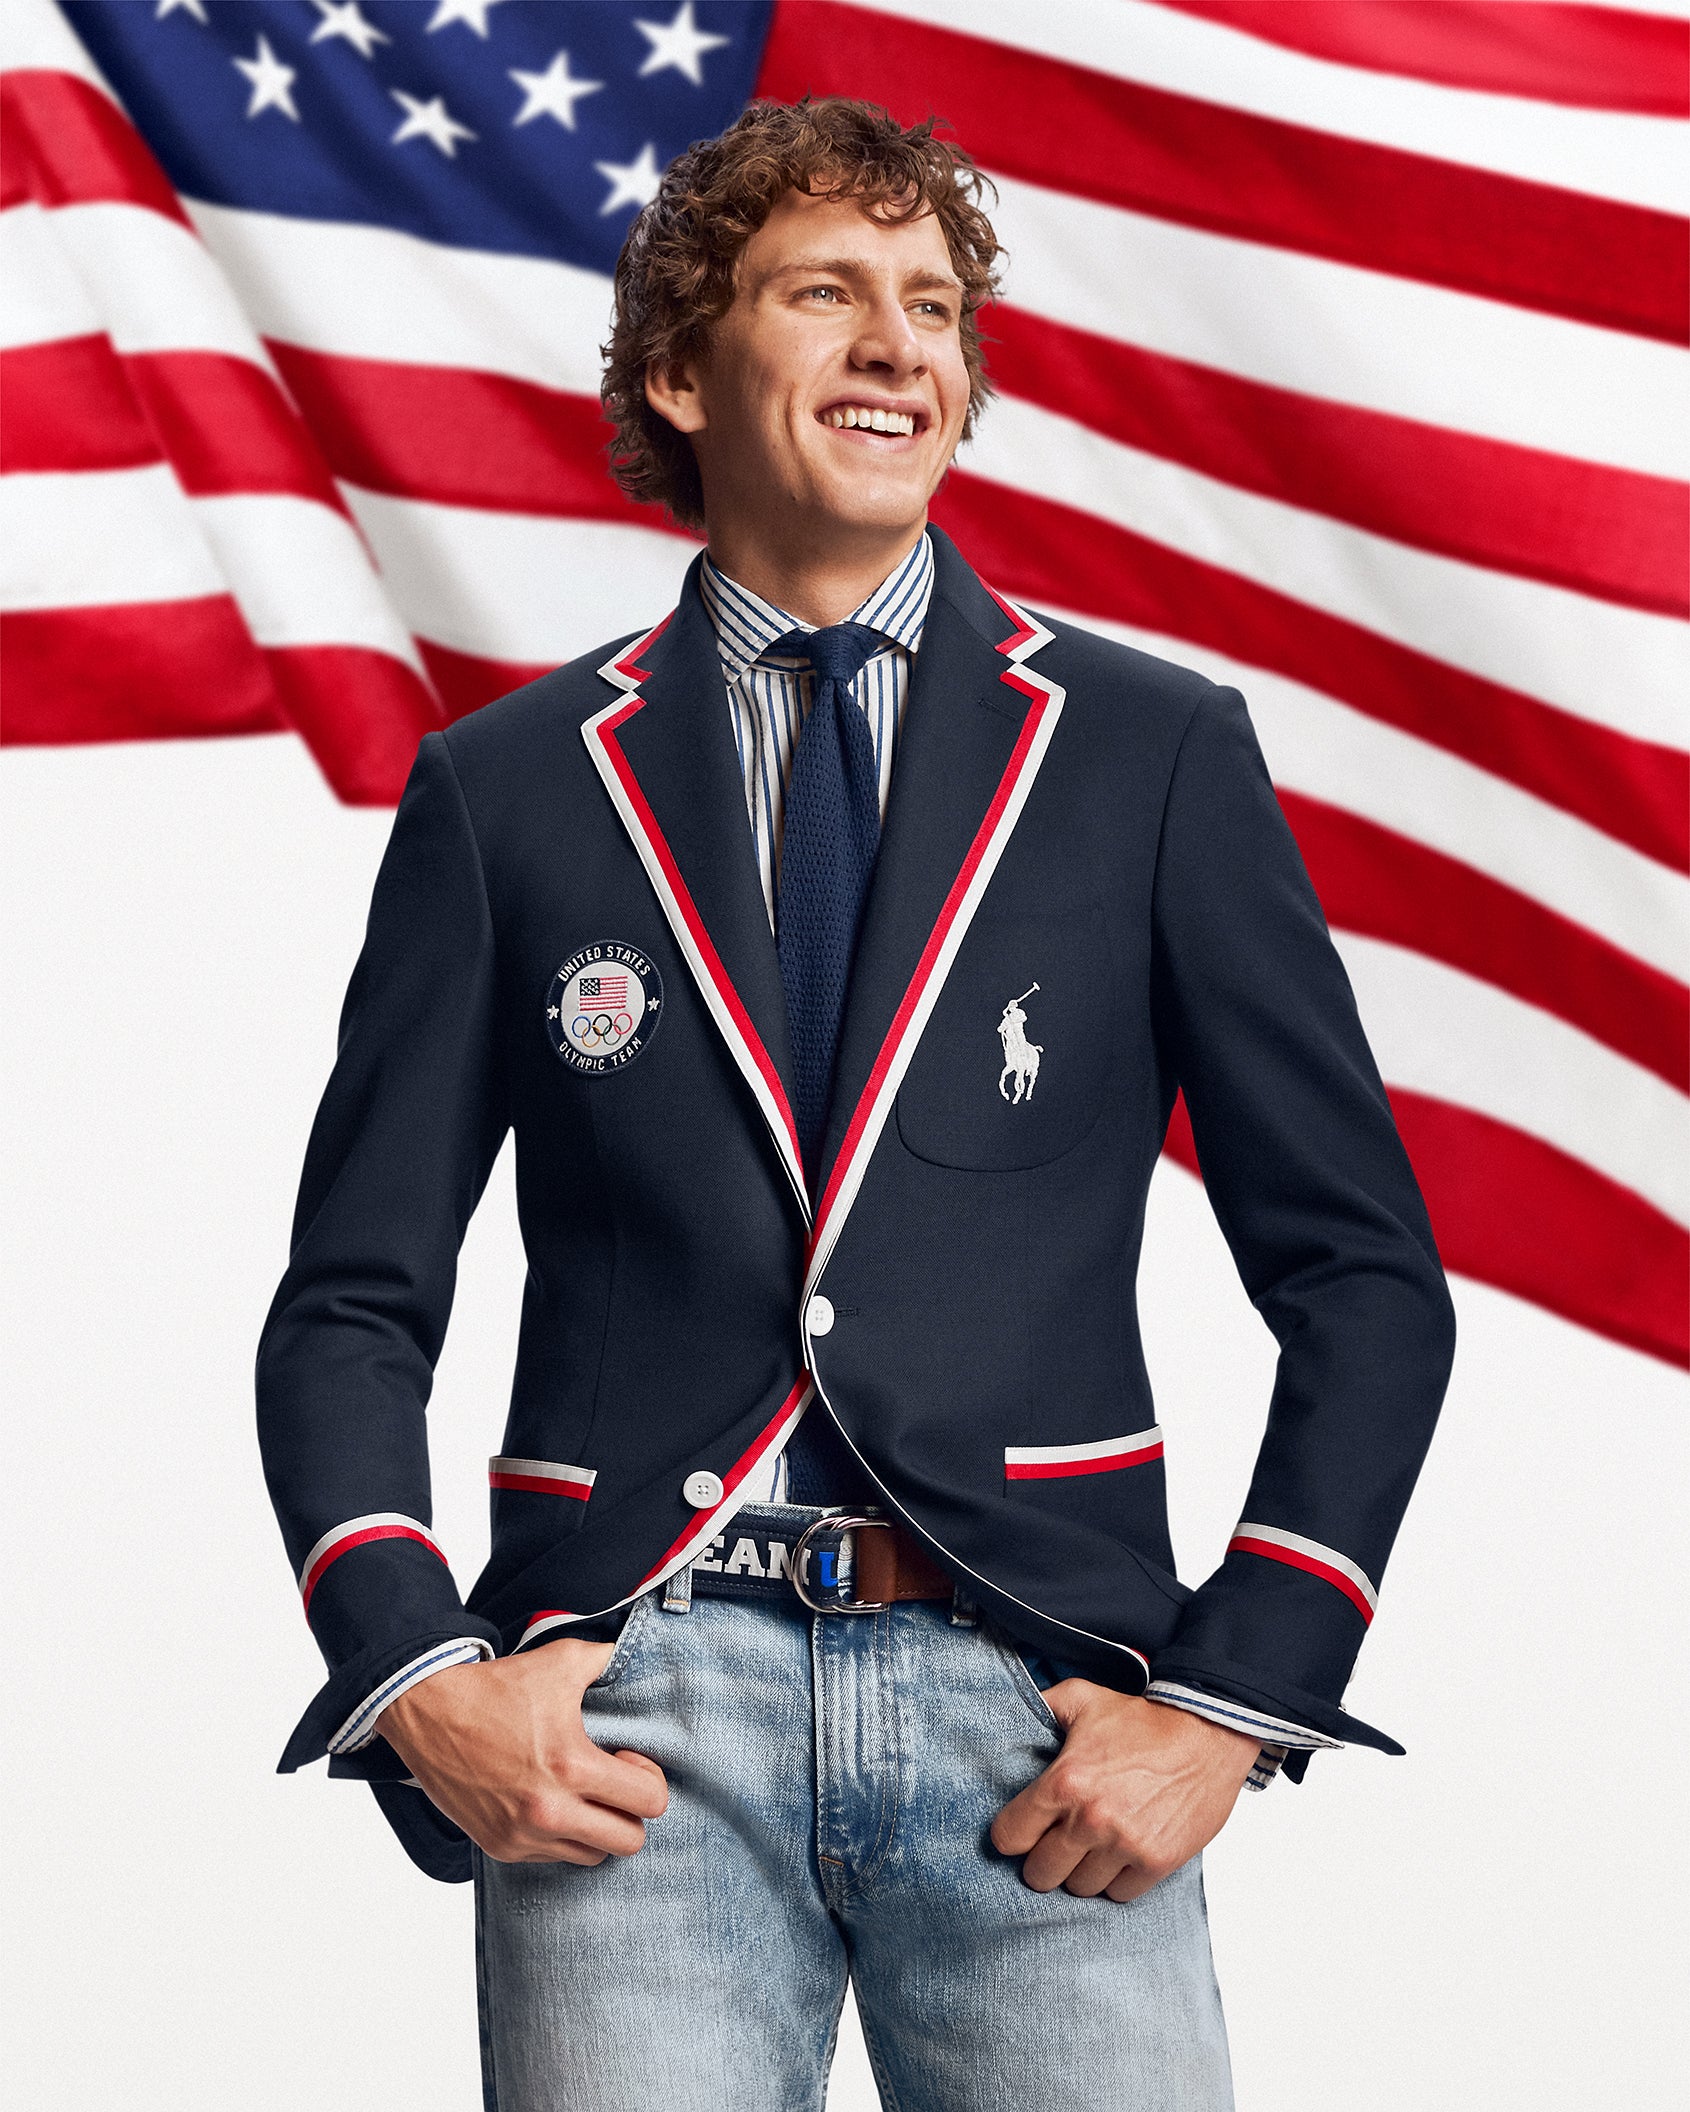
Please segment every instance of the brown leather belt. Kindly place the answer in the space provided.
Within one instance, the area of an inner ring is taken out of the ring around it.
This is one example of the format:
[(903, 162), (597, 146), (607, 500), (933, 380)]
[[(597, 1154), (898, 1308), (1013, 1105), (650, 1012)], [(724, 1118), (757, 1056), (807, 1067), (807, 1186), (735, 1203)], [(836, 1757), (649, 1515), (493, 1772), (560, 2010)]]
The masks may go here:
[[(906, 1527), (894, 1520), (850, 1510), (818, 1517), (800, 1536), (793, 1553), (792, 1580), (799, 1597), (816, 1611), (841, 1613), (872, 1612), (898, 1602), (952, 1598), (955, 1586)], [(810, 1559), (830, 1543), (836, 1547), (849, 1531), (854, 1551), (850, 1598), (842, 1596), (823, 1557), (818, 1578)]]
[(856, 1527), (854, 1587), (858, 1601), (889, 1603), (912, 1600), (949, 1599), (953, 1596), (953, 1580), (944, 1573), (908, 1529), (896, 1521), (876, 1521), (874, 1525)]

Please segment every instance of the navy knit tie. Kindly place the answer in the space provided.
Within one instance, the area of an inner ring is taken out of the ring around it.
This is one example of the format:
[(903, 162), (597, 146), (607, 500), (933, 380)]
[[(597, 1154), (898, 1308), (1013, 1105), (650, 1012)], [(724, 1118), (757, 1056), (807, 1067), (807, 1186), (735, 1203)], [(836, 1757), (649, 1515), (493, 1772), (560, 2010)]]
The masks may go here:
[[(850, 683), (884, 640), (867, 626), (846, 622), (812, 632), (787, 633), (766, 651), (808, 658), (816, 677), (813, 702), (796, 745), (784, 814), (777, 910), (777, 944), (795, 1064), (796, 1118), (806, 1174), (814, 1186), (854, 956), (880, 835), (878, 772), (867, 719), (850, 694)], [(788, 1500), (802, 1504), (848, 1504), (870, 1499), (874, 1491), (823, 1410), (815, 1406), (786, 1445)]]
[(880, 836), (877, 764), (866, 716), (850, 695), (850, 683), (883, 640), (865, 625), (844, 623), (809, 633), (791, 632), (767, 651), (808, 658), (816, 677), (814, 698), (797, 742), (785, 805), (777, 909), (777, 943), (796, 1070), (796, 1121), (806, 1171), (813, 1180), (830, 1100), (839, 1036), (857, 939)]

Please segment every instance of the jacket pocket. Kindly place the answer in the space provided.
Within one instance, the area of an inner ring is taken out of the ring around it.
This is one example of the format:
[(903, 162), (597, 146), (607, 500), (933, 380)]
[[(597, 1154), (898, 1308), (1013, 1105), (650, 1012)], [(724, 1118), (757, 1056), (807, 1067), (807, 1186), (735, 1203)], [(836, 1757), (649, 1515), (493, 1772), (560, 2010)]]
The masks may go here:
[(1035, 914), (983, 910), (968, 933), (896, 1100), (896, 1118), (902, 1143), (914, 1156), (941, 1166), (980, 1171), (1020, 1170), (1050, 1163), (1080, 1144), (1103, 1110), (1111, 1041), (1107, 996), (1112, 981), (1104, 919), (1094, 904)]
[(580, 1529), (596, 1478), (595, 1468), (515, 1456), (495, 1456), (488, 1461), (494, 1538), (527, 1547), (547, 1544), (559, 1535)]
[(1115, 1472), (1163, 1458), (1163, 1440), (1159, 1425), (1126, 1436), (1076, 1444), (1052, 1446), (1006, 1447), (1004, 1473), (1008, 1481), (1046, 1480)]
[(1004, 1497), (1041, 1513), (1054, 1522), (1080, 1524), (1107, 1533), (1171, 1574), (1174, 1566), (1167, 1521), (1163, 1437), (1158, 1425), (1121, 1436), (1056, 1445), (1007, 1446), (1004, 1450)]

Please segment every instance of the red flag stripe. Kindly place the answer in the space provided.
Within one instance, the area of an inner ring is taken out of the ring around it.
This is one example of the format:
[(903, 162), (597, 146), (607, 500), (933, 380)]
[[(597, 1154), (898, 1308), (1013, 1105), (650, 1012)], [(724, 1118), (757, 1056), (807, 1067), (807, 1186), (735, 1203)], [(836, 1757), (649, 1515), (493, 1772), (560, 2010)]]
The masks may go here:
[(491, 659), (457, 650), (420, 636), (416, 641), (432, 686), (442, 701), (448, 720), (454, 720), (550, 671), (546, 665)]
[(423, 734), (443, 724), (443, 713), (419, 675), (385, 652), (352, 645), (320, 644), (264, 649), (274, 689), (290, 722), (304, 738), (338, 798), (351, 805), (396, 805)]
[(32, 198), (44, 207), (70, 203), (121, 202), (144, 206), (187, 227), (191, 224), (168, 178), (124, 112), (100, 89), (64, 73), (42, 69), (21, 69), (0, 75), (0, 206)]
[[(190, 496), (275, 491), (313, 499), (344, 514), (344, 502), (310, 434), (271, 376), (249, 360), (209, 351), (117, 352), (105, 336), (90, 336), (0, 351), (0, 388), (5, 389), (5, 468), (42, 471), (116, 468), (147, 460), (167, 460)], [(137, 452), (144, 437), (152, 452)]]
[(0, 671), (6, 705), (0, 736), (7, 744), (71, 745), (95, 741), (278, 731), (291, 726), (303, 735), (337, 796), (351, 805), (394, 805), (423, 734), (443, 722), (435, 701), (414, 671), (384, 652), (351, 645), (255, 646), (232, 598), (220, 595), (132, 605), (8, 612), (0, 629)]
[(1681, 222), (1673, 216), (1321, 132), (1105, 75), (1069, 63), (831, 0), (807, 0), (802, 10), (775, 12), (755, 92), (785, 102), (809, 93), (855, 95), (884, 103), (906, 124), (941, 110), (963, 139), (992, 144), (980, 158), (994, 171), (1145, 213), (1674, 343), (1684, 342), (1690, 281)]
[(621, 521), (647, 528), (662, 527), (661, 515), (626, 498), (608, 475), (609, 428), (596, 399), (558, 392), (506, 376), (332, 355), (273, 341), (268, 348), (337, 476), (373, 490), (445, 503), (511, 511)]
[(1034, 605), (1070, 607), (1104, 619), (1177, 636), (1295, 680), (1470, 761), (1679, 871), (1690, 858), (1690, 768), (1682, 751), (1621, 734), (1454, 667), (1232, 573), (1167, 548), (1080, 510), (955, 470), (933, 503), (933, 517), (955, 537), (979, 569)]
[(1690, 991), (1659, 970), (1483, 872), (1344, 809), (1281, 788), (1279, 796), (1331, 925), (1427, 953), (1549, 1011), (1683, 1091), (1690, 1091)]
[[(1104, 339), (999, 304), (986, 317), (991, 373), (1005, 390), (1066, 414), (1083, 402), (1087, 426), (1230, 482), (1431, 550), (1659, 613), (1690, 614), (1690, 520), (1677, 483), (1303, 396)], [(336, 475), (368, 488), (442, 503), (663, 525), (653, 512), (625, 500), (604, 471), (609, 430), (596, 400), (485, 372), (340, 357), (274, 341), (268, 347)]]
[[(1690, 1234), (1637, 1194), (1542, 1140), (1463, 1106), (1388, 1086), (1392, 1108), (1423, 1193), (1445, 1267), (1547, 1308), (1571, 1321), (1676, 1365), (1690, 1365)], [(1199, 1172), (1188, 1116), (1178, 1101), (1164, 1146), (1169, 1156), (1192, 1172)]]
[[(988, 570), (1025, 598), (1082, 607), (1095, 616), (1177, 634), (1289, 676), (1465, 757), (1655, 858), (1679, 867), (1690, 853), (1683, 754), (1594, 725), (1081, 512), (957, 472), (934, 510)], [(277, 344), (273, 349), (337, 476), (393, 495), (528, 513), (576, 514), (659, 525), (649, 510), (631, 508), (603, 475), (603, 431), (596, 404), (507, 378), (340, 358)], [(501, 414), (515, 409), (531, 446), (500, 442)], [(472, 678), (467, 693), (480, 701), (499, 692)]]
[(10, 744), (72, 745), (87, 742), (276, 732), (288, 725), (263, 654), (257, 649), (232, 597), (218, 593), (196, 599), (67, 609), (8, 611), (0, 625), (0, 690), (4, 696), (0, 740)]
[(1681, 486), (1669, 479), (1577, 460), (1282, 389), (1057, 323), (1001, 302), (983, 315), (991, 377), (1009, 394), (1029, 399), (1122, 442), (1238, 485), (1427, 550), (1672, 616), (1690, 614), (1690, 523)]
[(1159, 0), (1159, 4), (1320, 59), (1468, 90), (1520, 97), (1572, 107), (1668, 117), (1690, 116), (1690, 28), (1680, 19), (1558, 0), (1464, 0), (1459, 7), (1440, 0), (1282, 0)]

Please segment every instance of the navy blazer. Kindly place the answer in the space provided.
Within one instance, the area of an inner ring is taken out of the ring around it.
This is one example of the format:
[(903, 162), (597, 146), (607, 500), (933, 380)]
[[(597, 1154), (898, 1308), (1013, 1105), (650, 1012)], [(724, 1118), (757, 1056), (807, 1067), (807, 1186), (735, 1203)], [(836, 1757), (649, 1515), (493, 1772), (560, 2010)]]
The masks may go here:
[[(1006, 601), (933, 529), (937, 570), (852, 986), (814, 1208), (799, 1164), (784, 1000), (713, 634), (692, 573), (663, 625), (571, 663), (423, 740), (395, 818), (303, 1171), (290, 1256), (257, 1352), (258, 1421), (270, 1492), (330, 1676), (294, 1734), (283, 1767), (315, 1759), (359, 1700), (436, 1641), (477, 1634), (502, 1651), (541, 1646), (674, 1572), (725, 1528), (750, 1478), (805, 1413), (833, 1417), (894, 1510), (1011, 1634), (1128, 1692), (1171, 1677), (1349, 1741), (1401, 1750), (1339, 1705), (1448, 1380), (1454, 1321), (1429, 1225), (1337, 955), (1235, 690)], [(1267, 1427), (1237, 1533), (1218, 1571), (1194, 1590), (1176, 1578), (1134, 1290), (1147, 1187), (1181, 1088), (1212, 1203), (1250, 1296), (1281, 1345)], [(492, 1476), (492, 1557), (464, 1602), (431, 1535), (425, 1407), (449, 1316), (459, 1244), (508, 1129), (528, 1268), (508, 1423)], [(424, 1866), (462, 1876), (468, 1853), (381, 1742), (335, 1768), (368, 1777)]]

